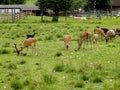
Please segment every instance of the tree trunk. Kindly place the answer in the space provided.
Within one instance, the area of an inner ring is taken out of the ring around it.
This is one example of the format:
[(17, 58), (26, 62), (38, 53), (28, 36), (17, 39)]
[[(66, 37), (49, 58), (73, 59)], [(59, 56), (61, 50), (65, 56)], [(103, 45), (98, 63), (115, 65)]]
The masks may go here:
[(54, 22), (58, 22), (59, 11), (54, 11), (53, 17), (52, 20)]

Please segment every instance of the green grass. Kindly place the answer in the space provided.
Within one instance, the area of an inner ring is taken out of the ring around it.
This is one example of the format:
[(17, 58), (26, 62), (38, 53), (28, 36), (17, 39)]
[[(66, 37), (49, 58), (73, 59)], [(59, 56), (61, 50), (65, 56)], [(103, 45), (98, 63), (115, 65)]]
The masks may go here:
[(35, 4), (37, 0), (26, 0), (26, 4)]
[[(106, 45), (105, 40), (100, 39), (97, 44), (94, 44), (92, 48), (89, 45), (88, 48), (81, 48), (80, 50), (76, 51), (78, 47), (77, 41), (81, 32), (83, 31), (88, 27), (92, 33), (94, 28), (98, 25), (102, 27), (112, 28), (116, 28), (120, 26), (119, 24), (120, 18), (116, 19), (117, 18), (109, 18), (100, 20), (98, 19), (92, 19), (85, 21), (78, 21), (68, 18), (66, 22), (62, 16), (57, 24), (50, 21), (52, 17), (47, 17), (49, 22), (40, 23), (40, 17), (27, 17), (13, 24), (12, 23), (0, 24), (0, 42), (1, 40), (0, 47), (0, 90), (17, 90), (21, 89), (24, 90), (120, 90), (120, 64), (119, 60), (120, 56), (120, 37), (118, 36)], [(26, 49), (22, 51), (22, 56), (17, 56), (16, 51), (15, 53), (14, 43), (17, 43), (17, 47), (20, 47), (23, 41), (26, 37), (26, 34), (32, 34), (34, 29), (36, 33), (37, 33), (35, 37), (37, 38), (37, 55), (32, 55), (30, 47), (28, 53)], [(69, 33), (72, 37), (72, 40), (70, 44), (70, 48), (66, 51), (63, 40), (63, 36)]]

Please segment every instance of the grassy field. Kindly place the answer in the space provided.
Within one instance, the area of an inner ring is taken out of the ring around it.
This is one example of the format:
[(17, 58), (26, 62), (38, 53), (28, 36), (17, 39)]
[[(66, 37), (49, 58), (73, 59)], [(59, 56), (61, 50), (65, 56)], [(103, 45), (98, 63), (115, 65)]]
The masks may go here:
[(37, 0), (26, 0), (26, 4), (35, 4)]
[[(99, 39), (98, 43), (94, 44), (92, 48), (90, 46), (87, 48), (82, 48), (78, 51), (75, 51), (78, 47), (77, 41), (81, 32), (83, 32), (88, 27), (93, 34), (93, 29), (97, 26), (106, 27), (111, 29), (116, 28), (120, 26), (119, 22), (120, 18), (103, 18), (102, 20), (96, 19), (92, 19), (85, 21), (74, 20), (70, 18), (66, 21), (61, 16), (58, 23), (54, 23), (50, 22), (50, 17), (47, 17), (47, 22), (43, 23), (40, 22), (40, 17), (27, 17), (22, 20), (16, 23), (12, 23), (0, 24), (0, 42), (1, 40), (0, 47), (0, 90), (120, 90), (120, 37), (118, 36), (106, 45), (104, 38), (103, 40)], [(35, 37), (37, 38), (37, 55), (32, 55), (30, 47), (28, 51), (26, 49), (22, 51), (22, 56), (17, 56), (13, 43), (17, 43), (18, 47), (21, 47), (22, 41), (26, 39), (26, 34), (32, 34), (34, 29), (36, 33), (37, 33)], [(64, 46), (63, 35), (69, 34), (72, 36), (72, 40), (70, 44), (70, 47), (67, 51)]]

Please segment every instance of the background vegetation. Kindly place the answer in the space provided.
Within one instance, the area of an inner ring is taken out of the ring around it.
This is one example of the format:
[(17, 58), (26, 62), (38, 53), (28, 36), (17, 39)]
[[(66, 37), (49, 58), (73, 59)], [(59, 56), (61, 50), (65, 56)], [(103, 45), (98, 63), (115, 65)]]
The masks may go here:
[[(120, 37), (118, 36), (106, 45), (104, 38), (99, 40), (98, 43), (93, 45), (93, 47), (83, 48), (78, 51), (75, 51), (78, 47), (77, 41), (81, 32), (88, 28), (93, 34), (93, 29), (97, 26), (106, 27), (111, 29), (119, 27), (119, 22), (120, 18), (103, 17), (102, 20), (97, 19), (93, 18), (85, 21), (75, 20), (73, 18), (69, 18), (65, 22), (64, 17), (60, 17), (60, 21), (57, 23), (50, 23), (49, 21), (50, 17), (47, 17), (47, 22), (43, 23), (40, 22), (40, 17), (25, 17), (24, 19), (15, 23), (5, 23), (7, 24), (1, 23), (0, 26), (0, 42), (1, 40), (0, 49), (0, 89), (2, 90), (6, 89), (7, 90), (20, 90), (18, 89), (27, 90), (70, 90), (68, 89), (75, 90), (120, 90), (120, 64), (119, 60), (120, 56)], [(17, 43), (18, 47), (20, 47), (23, 41), (26, 37), (26, 34), (32, 34), (34, 29), (36, 33), (37, 33), (35, 37), (37, 38), (37, 55), (32, 55), (30, 47), (28, 51), (26, 49), (22, 52), (22, 56), (17, 56), (13, 43)], [(64, 46), (63, 38), (65, 34), (69, 34), (72, 36), (72, 40), (70, 44), (70, 47), (67, 51)]]

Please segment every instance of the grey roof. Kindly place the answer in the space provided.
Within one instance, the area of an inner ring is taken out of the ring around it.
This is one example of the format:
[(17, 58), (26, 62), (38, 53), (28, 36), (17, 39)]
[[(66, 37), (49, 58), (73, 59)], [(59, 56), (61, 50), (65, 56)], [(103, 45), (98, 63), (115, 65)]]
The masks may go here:
[(0, 9), (13, 9), (14, 8), (24, 10), (40, 10), (39, 7), (40, 6), (32, 5), (0, 5)]

